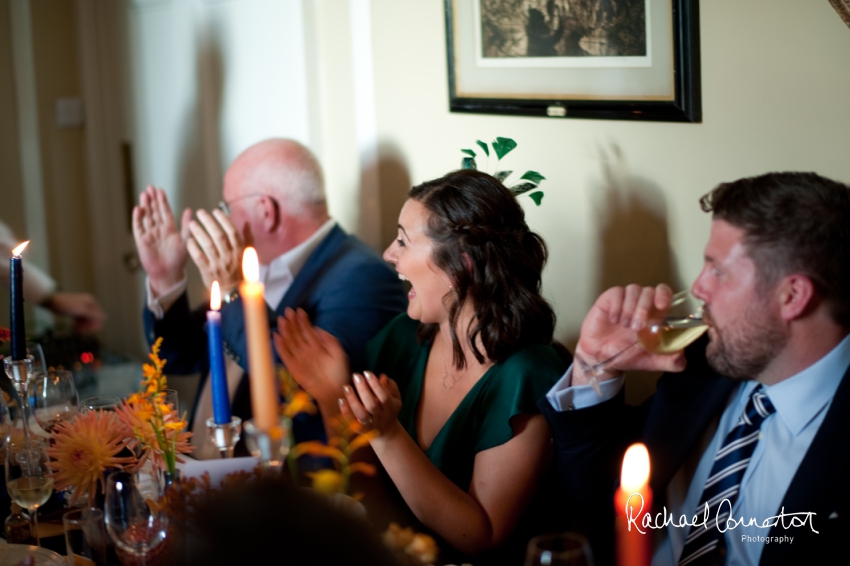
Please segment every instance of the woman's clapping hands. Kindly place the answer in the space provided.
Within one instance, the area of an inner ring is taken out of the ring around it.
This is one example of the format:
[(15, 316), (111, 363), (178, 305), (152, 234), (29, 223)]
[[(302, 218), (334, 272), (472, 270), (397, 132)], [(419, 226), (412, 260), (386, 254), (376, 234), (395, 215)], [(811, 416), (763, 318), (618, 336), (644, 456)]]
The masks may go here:
[(301, 308), (297, 311), (287, 308), (283, 316), (278, 317), (278, 332), (273, 335), (275, 348), (293, 378), (324, 407), (334, 404), (342, 394), (342, 389), (349, 381), (349, 366), (347, 357), (339, 341), (329, 333), (319, 328), (312, 326), (306, 313)]
[(347, 385), (343, 387), (344, 397), (339, 399), (340, 411), (345, 418), (357, 420), (368, 429), (376, 430), (382, 434), (389, 432), (392, 427), (398, 423), (398, 417), (402, 404), (400, 392), (396, 383), (383, 374), (379, 378), (372, 373), (367, 371), (362, 374), (355, 373), (353, 377), (354, 387)]

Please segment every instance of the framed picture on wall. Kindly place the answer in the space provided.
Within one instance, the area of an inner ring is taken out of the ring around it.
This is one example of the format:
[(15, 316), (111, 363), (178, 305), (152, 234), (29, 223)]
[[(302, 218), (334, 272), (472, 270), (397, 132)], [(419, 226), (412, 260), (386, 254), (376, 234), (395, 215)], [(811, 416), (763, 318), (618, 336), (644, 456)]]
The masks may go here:
[(698, 0), (445, 0), (450, 100), (450, 111), (461, 112), (580, 118), (694, 122), (701, 122)]

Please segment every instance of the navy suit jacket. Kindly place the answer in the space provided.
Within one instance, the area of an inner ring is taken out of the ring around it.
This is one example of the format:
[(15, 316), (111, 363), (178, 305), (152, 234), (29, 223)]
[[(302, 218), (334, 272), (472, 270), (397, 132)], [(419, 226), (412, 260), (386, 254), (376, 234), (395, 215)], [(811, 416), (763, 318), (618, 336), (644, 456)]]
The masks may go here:
[[(337, 224), (323, 239), (309, 257), (275, 310), (268, 309), (270, 329), (276, 328), (276, 319), (287, 307), (304, 309), (314, 325), (327, 331), (339, 339), (349, 359), (353, 371), (364, 370), (366, 342), (394, 317), (406, 308), (406, 293), (396, 273), (373, 251), (354, 236), (346, 234)], [(147, 339), (152, 343), (158, 336), (163, 338), (161, 356), (167, 360), (167, 372), (181, 374), (202, 373), (201, 390), (209, 369), (207, 340), (204, 328), (206, 307), (191, 311), (185, 292), (158, 321), (146, 307), (143, 313)], [(222, 308), (222, 335), (226, 351), (247, 372), (247, 354), (242, 303), (240, 298)], [(251, 418), (250, 381), (246, 375), (239, 384), (232, 403), (233, 414), (245, 420)], [(299, 422), (294, 433), (298, 441), (315, 436), (316, 426), (310, 426), (312, 432), (299, 433)], [(275, 352), (275, 362), (281, 363)]]
[[(737, 383), (710, 370), (705, 359), (706, 340), (702, 339), (687, 350), (688, 365), (685, 373), (663, 374), (653, 396), (639, 407), (625, 407), (623, 392), (611, 400), (586, 409), (559, 412), (554, 410), (545, 398), (540, 400), (539, 407), (553, 430), (558, 471), (563, 489), (561, 505), (571, 517), (571, 527), (585, 532), (591, 540), (598, 565), (613, 562), (614, 535), (613, 496), (625, 450), (632, 442), (644, 442), (650, 452), (654, 514), (662, 511), (669, 482), (698, 445), (704, 432), (722, 413)], [(850, 372), (849, 368), (843, 377), (821, 426), (782, 500), (785, 513), (814, 512), (813, 523), (816, 534), (808, 526), (785, 529), (777, 524), (765, 536), (794, 536), (793, 544), (765, 544), (760, 561), (761, 565), (810, 563), (824, 564), (846, 552), (844, 542), (850, 527)]]

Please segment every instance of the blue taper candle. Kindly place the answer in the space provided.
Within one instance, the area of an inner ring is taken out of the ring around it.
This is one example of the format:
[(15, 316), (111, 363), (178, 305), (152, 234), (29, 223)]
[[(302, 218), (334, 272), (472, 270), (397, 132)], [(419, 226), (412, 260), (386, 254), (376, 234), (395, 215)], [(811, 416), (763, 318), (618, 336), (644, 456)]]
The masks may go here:
[(207, 327), (211, 385), (214, 420), (216, 424), (225, 424), (231, 422), (231, 409), (226, 376), (224, 354), (222, 346), (221, 327), (221, 315), (219, 311), (221, 302), (219, 285), (216, 280), (212, 285), (211, 296), (211, 310), (207, 312)]
[(20, 254), (29, 242), (27, 241), (14, 249), (10, 261), (11, 309), (10, 323), (11, 339), (11, 356), (13, 360), (23, 360), (26, 356), (26, 342), (23, 299), (23, 269)]

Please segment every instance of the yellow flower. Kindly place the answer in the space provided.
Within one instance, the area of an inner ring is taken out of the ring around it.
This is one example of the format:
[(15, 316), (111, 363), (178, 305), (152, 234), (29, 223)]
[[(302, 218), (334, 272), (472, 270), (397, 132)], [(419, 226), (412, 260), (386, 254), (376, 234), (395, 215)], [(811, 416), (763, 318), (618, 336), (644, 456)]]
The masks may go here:
[(418, 563), (423, 564), (431, 564), (435, 562), (438, 554), (438, 548), (434, 539), (428, 535), (420, 533), (415, 533), (410, 527), (402, 529), (397, 523), (394, 522), (389, 525), (383, 536), (384, 543), (392, 550), (402, 551), (406, 555), (410, 557)]
[(344, 484), (344, 479), (341, 473), (334, 470), (326, 469), (308, 474), (312, 479), (312, 487), (321, 493), (328, 495), (341, 492)]
[(177, 408), (165, 403), (167, 383), (167, 378), (163, 371), (166, 361), (158, 357), (163, 338), (159, 338), (153, 345), (149, 357), (152, 363), (143, 365), (143, 378), (139, 392), (135, 393), (123, 402), (116, 412), (123, 426), (125, 433), (130, 440), (128, 444), (129, 448), (141, 450), (140, 467), (149, 457), (158, 468), (174, 472), (176, 462), (182, 461), (178, 455), (191, 452), (193, 448), (189, 445), (190, 432), (183, 432), (186, 427), (185, 418), (181, 418), (177, 412)]
[(161, 469), (172, 469), (175, 461), (182, 461), (177, 454), (190, 453), (194, 448), (188, 443), (192, 433), (184, 431), (187, 422), (180, 418), (171, 407), (164, 405), (156, 405), (143, 398), (134, 401), (126, 400), (117, 408), (116, 413), (126, 436), (132, 439), (128, 444), (129, 449), (139, 448), (142, 452), (138, 466), (150, 458), (155, 466)]
[(75, 487), (71, 504), (82, 494), (88, 494), (89, 505), (93, 505), (98, 481), (102, 482), (104, 471), (108, 468), (122, 469), (127, 465), (135, 464), (136, 460), (132, 457), (118, 457), (117, 454), (127, 447), (124, 434), (117, 417), (114, 413), (103, 411), (93, 411), (77, 415), (72, 421), (59, 423), (54, 429), (52, 435), (55, 442), (48, 450), (48, 454), (53, 458), (49, 465), (54, 472), (55, 486), (58, 491), (71, 486)]
[(302, 390), (299, 390), (293, 394), (291, 400), (287, 403), (283, 412), (284, 416), (291, 418), (300, 413), (306, 413), (312, 415), (317, 414), (317, 409), (312, 399), (309, 394)]
[(154, 395), (165, 389), (165, 377), (163, 373), (163, 369), (166, 362), (159, 357), (159, 353), (162, 341), (161, 337), (154, 342), (149, 357), (153, 364), (143, 364), (143, 375), (142, 388), (146, 396)]

